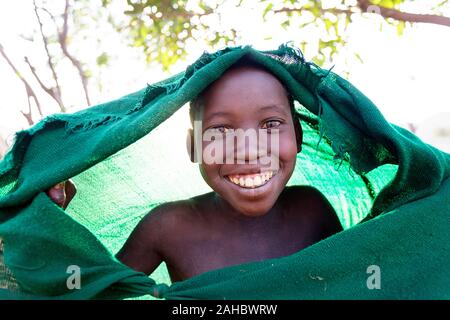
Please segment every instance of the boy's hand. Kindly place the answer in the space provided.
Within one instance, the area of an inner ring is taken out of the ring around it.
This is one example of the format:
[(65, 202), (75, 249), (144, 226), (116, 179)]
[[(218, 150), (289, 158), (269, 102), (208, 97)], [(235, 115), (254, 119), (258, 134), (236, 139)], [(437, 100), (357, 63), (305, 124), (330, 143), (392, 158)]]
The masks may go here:
[(53, 202), (59, 206), (64, 209), (66, 209), (66, 208), (77, 192), (76, 188), (74, 184), (71, 180), (68, 180), (63, 182), (59, 183), (46, 191), (46, 193)]

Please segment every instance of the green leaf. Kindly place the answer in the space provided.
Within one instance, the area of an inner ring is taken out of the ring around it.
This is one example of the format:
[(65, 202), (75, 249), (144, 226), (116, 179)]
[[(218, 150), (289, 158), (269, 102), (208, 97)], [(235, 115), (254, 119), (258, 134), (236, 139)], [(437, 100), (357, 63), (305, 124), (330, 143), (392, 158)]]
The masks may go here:
[(325, 27), (327, 32), (329, 33), (331, 27), (333, 23), (329, 19), (325, 18), (324, 23), (325, 21)]
[(102, 53), (102, 54), (97, 57), (96, 62), (98, 66), (104, 66), (108, 65), (109, 59), (109, 55), (105, 52)]
[(379, 0), (377, 1), (373, 1), (374, 6), (375, 5), (379, 5), (379, 6), (391, 9), (395, 7), (396, 3), (396, 1), (390, 0)]
[(399, 36), (403, 35), (405, 26), (405, 22), (403, 21), (399, 21), (397, 25), (397, 35)]
[(305, 54), (306, 48), (306, 42), (302, 42), (300, 45), (301, 50), (303, 53), (304, 54)]
[(102, 0), (102, 6), (104, 7), (108, 6), (111, 2), (111, 0)]
[(317, 56), (313, 57), (312, 61), (316, 64), (316, 65), (321, 66), (324, 64), (325, 60), (325, 58), (323, 54), (321, 53), (320, 52)]
[(142, 24), (139, 29), (139, 35), (142, 39), (142, 41), (145, 41), (145, 37), (146, 38), (148, 34), (148, 30), (146, 26), (143, 24)]
[(310, 12), (317, 18), (321, 17), (322, 15), (321, 9), (319, 7), (315, 6), (310, 8)]
[(273, 7), (273, 3), (269, 3), (266, 7), (263, 13), (263, 18), (267, 17), (266, 16)]
[(281, 27), (285, 29), (290, 26), (290, 20), (288, 19), (289, 20), (285, 20), (281, 25)]
[(345, 28), (346, 30), (351, 22), (351, 20), (350, 16), (347, 15), (345, 18)]
[(359, 54), (355, 52), (354, 54), (357, 59), (363, 64), (365, 62), (363, 60)]
[(84, 70), (83, 73), (86, 78), (91, 78), (92, 76), (93, 75), (91, 70)]

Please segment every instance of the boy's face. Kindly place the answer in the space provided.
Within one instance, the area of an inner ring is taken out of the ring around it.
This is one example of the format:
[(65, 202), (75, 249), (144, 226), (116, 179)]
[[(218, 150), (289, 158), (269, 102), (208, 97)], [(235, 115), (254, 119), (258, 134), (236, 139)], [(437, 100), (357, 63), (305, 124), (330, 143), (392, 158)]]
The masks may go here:
[[(247, 216), (259, 216), (265, 214), (272, 208), (293, 172), (296, 160), (297, 148), (296, 134), (286, 91), (278, 79), (271, 74), (263, 70), (250, 67), (239, 67), (228, 71), (208, 88), (203, 94), (202, 134), (211, 133), (225, 136), (238, 129), (267, 134), (267, 143), (263, 146), (253, 139), (236, 139), (232, 149), (227, 145), (224, 149), (224, 155), (233, 160), (214, 163), (203, 160), (199, 167), (203, 177), (210, 187), (240, 213)], [(214, 143), (218, 143), (217, 139), (215, 142), (206, 141), (202, 143), (203, 151)], [(275, 145), (270, 143), (271, 139), (276, 133)], [(273, 166), (276, 161), (277, 166)]]

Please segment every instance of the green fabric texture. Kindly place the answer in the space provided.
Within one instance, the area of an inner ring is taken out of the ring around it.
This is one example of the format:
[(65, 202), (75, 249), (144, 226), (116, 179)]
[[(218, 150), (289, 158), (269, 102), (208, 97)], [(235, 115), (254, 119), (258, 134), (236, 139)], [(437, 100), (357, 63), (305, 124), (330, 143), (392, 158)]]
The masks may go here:
[[(72, 114), (58, 114), (47, 117), (30, 129), (17, 133), (15, 143), (0, 165), (0, 299), (119, 299), (143, 296), (170, 299), (450, 299), (448, 272), (450, 268), (450, 155), (424, 143), (408, 131), (387, 122), (374, 104), (351, 84), (334, 73), (306, 62), (299, 51), (284, 45), (273, 51), (258, 51), (249, 46), (230, 48), (202, 56), (184, 72), (119, 99)], [(185, 132), (176, 131), (180, 121), (188, 121), (185, 105), (245, 55), (264, 66), (284, 83), (296, 101), (304, 133), (303, 147), (289, 185), (312, 185), (324, 193), (336, 210), (345, 230), (290, 256), (211, 271), (182, 282), (171, 284), (164, 263), (149, 277), (118, 262), (114, 256), (139, 220), (155, 206), (164, 202), (191, 197), (211, 190), (202, 180), (197, 167), (190, 163), (183, 145)], [(55, 184), (73, 177), (78, 189), (77, 194), (65, 212), (51, 202), (44, 191)], [(67, 268), (73, 264), (81, 269), (81, 289), (70, 290), (67, 286)], [(368, 266), (379, 266), (381, 273), (381, 289), (368, 289)]]

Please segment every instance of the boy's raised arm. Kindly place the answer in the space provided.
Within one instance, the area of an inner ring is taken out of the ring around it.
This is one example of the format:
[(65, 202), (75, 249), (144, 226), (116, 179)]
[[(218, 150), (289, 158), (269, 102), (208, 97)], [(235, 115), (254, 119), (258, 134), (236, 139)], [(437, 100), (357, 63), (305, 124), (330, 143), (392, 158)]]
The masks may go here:
[(117, 259), (124, 264), (137, 271), (142, 272), (148, 275), (152, 273), (162, 262), (162, 257), (159, 250), (160, 246), (160, 239), (161, 233), (160, 220), (158, 214), (154, 212), (151, 212), (139, 222), (121, 249), (116, 255)]
[[(120, 251), (115, 255), (119, 261), (133, 269), (148, 274), (152, 273), (159, 265), (162, 261), (158, 248), (160, 242), (159, 240), (161, 232), (159, 214), (156, 214), (157, 208), (156, 208), (149, 214), (140, 221)], [(52, 201), (63, 209), (65, 209), (74, 197), (77, 191), (75, 185), (72, 181), (68, 180), (56, 185), (46, 191), (47, 194)]]

